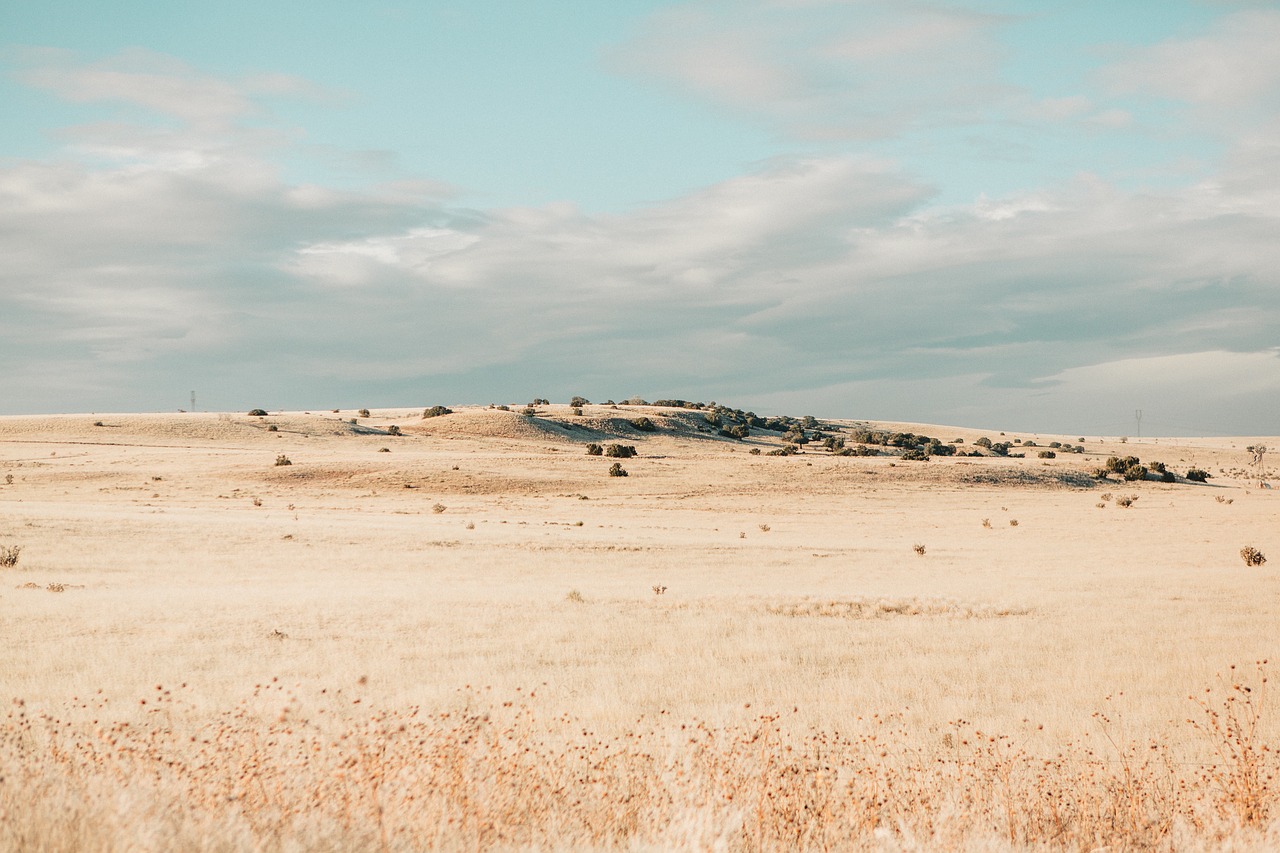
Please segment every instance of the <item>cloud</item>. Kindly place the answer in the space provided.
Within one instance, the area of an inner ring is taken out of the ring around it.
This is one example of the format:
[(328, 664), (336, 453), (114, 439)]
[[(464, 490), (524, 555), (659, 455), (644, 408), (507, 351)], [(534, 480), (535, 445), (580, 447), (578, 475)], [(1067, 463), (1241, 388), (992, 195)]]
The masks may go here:
[(762, 120), (784, 137), (804, 139), (872, 139), (888, 137), (924, 123), (972, 119), (989, 103), (1008, 97), (1009, 89), (997, 79), (997, 64), (1003, 52), (994, 35), (1003, 17), (932, 5), (861, 0), (852, 3), (696, 0), (658, 12), (635, 38), (611, 57), (615, 68), (653, 78), (738, 113)]
[(1235, 112), (1272, 116), (1280, 104), (1280, 55), (1274, 48), (1280, 41), (1280, 11), (1267, 9), (1235, 12), (1219, 18), (1208, 32), (1198, 37), (1171, 39), (1147, 48), (1127, 51), (1127, 56), (1102, 71), (1102, 79), (1114, 92), (1148, 94), (1188, 103), (1210, 113)]

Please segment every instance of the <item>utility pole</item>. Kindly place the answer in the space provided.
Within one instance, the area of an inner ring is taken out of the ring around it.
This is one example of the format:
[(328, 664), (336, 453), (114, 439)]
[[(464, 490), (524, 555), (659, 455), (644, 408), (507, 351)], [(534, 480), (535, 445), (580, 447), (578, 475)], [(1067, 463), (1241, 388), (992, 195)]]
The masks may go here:
[(1142, 409), (1135, 409), (1135, 417), (1137, 424), (1137, 430), (1136, 437), (1140, 439), (1141, 437), (1141, 421), (1143, 413)]
[(190, 411), (194, 412), (196, 404), (196, 397), (195, 392), (196, 391), (192, 390), (190, 396)]

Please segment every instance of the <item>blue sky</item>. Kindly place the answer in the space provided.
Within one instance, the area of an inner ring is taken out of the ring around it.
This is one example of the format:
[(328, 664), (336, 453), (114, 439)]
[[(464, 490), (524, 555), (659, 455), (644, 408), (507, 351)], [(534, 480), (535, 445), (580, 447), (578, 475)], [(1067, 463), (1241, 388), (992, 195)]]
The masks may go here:
[(1275, 434), (1280, 431), (1280, 15), (1277, 3), (791, 0), (416, 4), (52, 2), (0, 7), (0, 258), (0, 413), (179, 409), (195, 389), (200, 409), (318, 408), (639, 396), (714, 399), (759, 410), (1089, 434), (1130, 434), (1139, 407), (1147, 434)]

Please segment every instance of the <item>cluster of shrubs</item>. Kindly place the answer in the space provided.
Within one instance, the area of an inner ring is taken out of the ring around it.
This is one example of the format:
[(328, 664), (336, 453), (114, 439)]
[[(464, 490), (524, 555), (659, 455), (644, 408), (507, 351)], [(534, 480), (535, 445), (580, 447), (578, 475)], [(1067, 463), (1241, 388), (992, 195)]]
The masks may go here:
[[(1104, 480), (1108, 479), (1113, 475), (1119, 475), (1124, 481), (1138, 481), (1152, 479), (1167, 483), (1176, 482), (1176, 477), (1163, 462), (1153, 461), (1144, 465), (1137, 456), (1113, 457), (1108, 458), (1104, 466), (1095, 470), (1094, 475), (1097, 479)], [(1200, 469), (1193, 468), (1188, 470), (1186, 479), (1195, 482), (1205, 482), (1209, 476), (1207, 472)]]
[[(427, 418), (439, 417), (453, 413), (453, 410), (441, 405), (436, 405), (424, 410), (422, 417)], [(364, 415), (367, 416), (367, 411)]]
[(631, 458), (637, 455), (636, 447), (631, 445), (611, 444), (605, 446), (595, 443), (591, 443), (586, 446), (586, 451), (587, 455), (598, 456), (604, 456), (614, 458)]
[(630, 425), (637, 430), (644, 432), (654, 432), (657, 428), (655, 424), (648, 417), (639, 417), (629, 421)]

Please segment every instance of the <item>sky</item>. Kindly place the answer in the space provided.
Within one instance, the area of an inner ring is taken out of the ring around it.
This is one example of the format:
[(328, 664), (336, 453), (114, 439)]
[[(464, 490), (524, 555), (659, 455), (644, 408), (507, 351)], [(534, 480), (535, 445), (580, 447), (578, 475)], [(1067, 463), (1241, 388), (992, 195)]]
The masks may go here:
[(616, 0), (420, 2), (15, 0), (0, 12), (0, 414), (147, 411), (201, 410), (316, 409), (639, 397), (711, 400), (756, 411), (1089, 435), (1280, 435), (1280, 17), (1280, 3), (1218, 0)]

